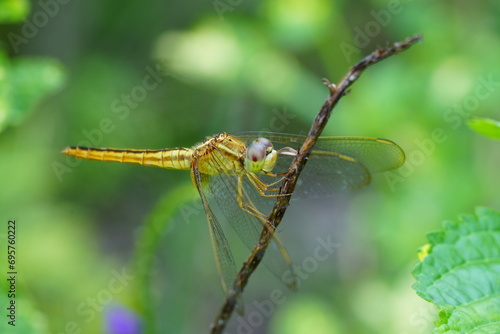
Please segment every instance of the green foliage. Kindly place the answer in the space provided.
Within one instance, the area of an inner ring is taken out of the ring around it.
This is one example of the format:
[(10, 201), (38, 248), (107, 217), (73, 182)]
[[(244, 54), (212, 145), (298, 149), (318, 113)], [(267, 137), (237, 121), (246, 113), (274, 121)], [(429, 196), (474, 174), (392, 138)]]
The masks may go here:
[(444, 230), (428, 234), (428, 240), (430, 245), (426, 247), (426, 255), (420, 263), (415, 266), (413, 273), (417, 281), (413, 287), (421, 297), (437, 306), (440, 310), (439, 319), (434, 333), (500, 333), (500, 213), (486, 208), (478, 208), (475, 215), (462, 215), (457, 222), (449, 221), (444, 221)]
[(500, 122), (492, 119), (486, 118), (473, 118), (475, 119), (468, 120), (468, 124), (470, 128), (471, 128), (478, 133), (491, 138), (496, 139), (500, 139)]
[[(52, 59), (30, 58), (25, 57), (14, 59), (9, 59), (5, 51), (0, 47), (0, 132), (9, 125), (18, 125), (22, 123), (38, 103), (45, 97), (62, 86), (65, 80), (65, 75), (63, 69), (58, 61)], [(5, 0), (0, 2), (0, 23), (14, 23), (25, 19), (29, 12), (30, 6), (29, 2), (25, 0)]]
[(193, 197), (198, 196), (191, 182), (182, 184), (178, 187), (166, 193), (158, 202), (144, 222), (140, 236), (136, 243), (136, 248), (134, 254), (134, 270), (138, 275), (138, 283), (136, 287), (138, 305), (137, 307), (142, 310), (146, 321), (144, 321), (145, 329), (146, 333), (153, 333), (155, 312), (154, 307), (151, 301), (154, 299), (154, 293), (152, 289), (152, 277), (151, 273), (154, 272), (154, 261), (155, 255), (158, 251), (159, 244), (167, 231), (170, 230), (170, 225), (179, 208), (184, 206), (186, 202), (193, 200)]
[(319, 334), (346, 333), (342, 326), (342, 322), (332, 309), (331, 305), (326, 304), (318, 297), (304, 295), (300, 295), (294, 300), (284, 304), (282, 309), (280, 309), (273, 320), (273, 327), (271, 332), (277, 334), (299, 334), (306, 333), (314, 327), (314, 333)]
[(5, 54), (0, 50), (0, 84), (0, 132), (8, 125), (18, 125), (22, 123), (40, 100), (61, 87), (64, 82), (65, 75), (63, 69), (57, 61), (50, 59), (20, 58), (13, 60), (9, 60)]
[(11, 23), (18, 22), (26, 18), (27, 14), (29, 13), (30, 5), (29, 1), (25, 0), (2, 0), (0, 3), (0, 23)]

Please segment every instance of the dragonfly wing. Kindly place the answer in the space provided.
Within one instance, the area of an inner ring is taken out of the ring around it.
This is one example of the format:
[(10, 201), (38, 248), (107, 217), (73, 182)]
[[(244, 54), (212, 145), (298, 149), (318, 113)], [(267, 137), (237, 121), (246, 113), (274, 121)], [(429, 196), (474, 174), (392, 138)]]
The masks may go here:
[[(204, 190), (207, 194), (207, 199), (211, 206), (217, 206), (221, 214), (238, 235), (245, 245), (251, 250), (259, 241), (261, 233), (265, 225), (265, 220), (272, 209), (272, 205), (275, 201), (275, 197), (268, 198), (261, 195), (249, 181), (245, 174), (241, 175), (234, 173), (226, 173), (222, 171), (220, 173), (209, 176), (209, 180), (203, 183)], [(270, 242), (263, 260), (264, 264), (285, 284), (291, 289), (296, 289), (297, 281), (288, 254), (276, 235), (274, 235)], [(255, 208), (256, 212), (263, 213), (261, 218), (247, 212), (241, 208), (242, 203), (251, 207)], [(211, 163), (214, 169), (229, 162), (213, 160)]]
[[(336, 192), (360, 188), (370, 184), (371, 174), (396, 168), (402, 165), (405, 159), (404, 153), (398, 145), (386, 139), (363, 137), (320, 137), (316, 143), (295, 189), (293, 198), (316, 197), (327, 197)], [(305, 136), (284, 134), (247, 132), (236, 136), (246, 142), (250, 142), (260, 136), (269, 139), (277, 150), (287, 146), (297, 151), (305, 140)], [(287, 171), (295, 156), (280, 155), (273, 171), (277, 173), (283, 173)]]
[(312, 151), (312, 158), (330, 154), (329, 152), (336, 152), (353, 158), (363, 164), (370, 173), (380, 172), (397, 168), (401, 166), (405, 160), (405, 155), (402, 149), (395, 143), (389, 140), (380, 138), (360, 137), (320, 137)]
[(297, 193), (306, 197), (323, 197), (335, 192), (362, 188), (370, 183), (372, 174), (396, 168), (402, 165), (405, 159), (404, 153), (400, 147), (394, 143), (384, 139), (360, 137), (321, 137), (317, 142), (311, 153), (310, 157), (297, 186)]
[(196, 166), (192, 171), (192, 176), (198, 191), (206, 213), (211, 240), (216, 263), (217, 268), (225, 294), (226, 294), (236, 278), (236, 268), (234, 259), (227, 240), (219, 223), (211, 208), (203, 190), (202, 184), (207, 182), (208, 178), (208, 175), (200, 174)]

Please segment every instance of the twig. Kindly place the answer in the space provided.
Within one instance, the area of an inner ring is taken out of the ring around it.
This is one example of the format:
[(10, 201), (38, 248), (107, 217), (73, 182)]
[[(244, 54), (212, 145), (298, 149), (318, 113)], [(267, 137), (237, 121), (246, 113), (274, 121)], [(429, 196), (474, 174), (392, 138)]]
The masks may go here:
[(297, 155), (292, 163), (281, 187), (279, 193), (285, 196), (279, 196), (268, 219), (269, 223), (273, 228), (264, 227), (259, 242), (253, 249), (251, 254), (244, 263), (237, 276), (233, 284), (232, 288), (228, 293), (224, 303), (212, 326), (211, 331), (212, 334), (221, 333), (227, 323), (235, 308), (237, 300), (247, 283), (249, 278), (261, 261), (272, 237), (273, 231), (281, 222), (289, 203), (299, 176), (307, 161), (307, 159), (313, 147), (324, 128), (330, 116), (333, 109), (342, 97), (350, 91), (346, 90), (355, 82), (366, 68), (388, 57), (399, 53), (407, 49), (412, 45), (421, 40), (421, 35), (416, 35), (401, 42), (394, 43), (392, 47), (382, 49), (378, 49), (354, 65), (339, 83), (335, 85), (324, 79), (324, 82), (330, 90), (330, 94), (318, 114), (308, 134)]

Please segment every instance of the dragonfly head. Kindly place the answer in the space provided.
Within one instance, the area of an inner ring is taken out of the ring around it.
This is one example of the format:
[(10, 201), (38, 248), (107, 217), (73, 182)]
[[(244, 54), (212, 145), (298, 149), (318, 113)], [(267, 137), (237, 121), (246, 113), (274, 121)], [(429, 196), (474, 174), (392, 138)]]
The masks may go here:
[(251, 172), (254, 173), (271, 172), (275, 165), (278, 154), (274, 149), (271, 141), (265, 138), (259, 138), (252, 143), (252, 144), (248, 146), (245, 161), (246, 169)]

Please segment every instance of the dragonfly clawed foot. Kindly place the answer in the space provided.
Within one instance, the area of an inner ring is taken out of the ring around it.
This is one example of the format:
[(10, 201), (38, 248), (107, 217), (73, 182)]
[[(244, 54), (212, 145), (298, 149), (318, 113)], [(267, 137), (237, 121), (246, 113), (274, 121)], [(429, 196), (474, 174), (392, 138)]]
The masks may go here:
[(242, 202), (241, 202), (239, 203), (238, 203), (241, 209), (250, 214), (256, 217), (263, 222), (267, 222), (268, 224), (268, 217), (257, 209), (253, 204), (246, 203)]
[(282, 177), (277, 180), (277, 181), (270, 183), (266, 183), (261, 180), (256, 174), (252, 173), (248, 173), (247, 175), (248, 179), (250, 182), (255, 188), (261, 196), (266, 197), (276, 197), (281, 195), (277, 194), (280, 188), (278, 187), (270, 188), (273, 186), (277, 184), (282, 182), (284, 178)]

